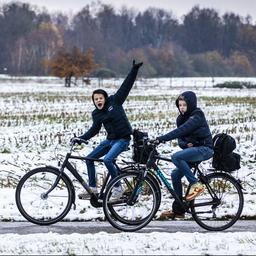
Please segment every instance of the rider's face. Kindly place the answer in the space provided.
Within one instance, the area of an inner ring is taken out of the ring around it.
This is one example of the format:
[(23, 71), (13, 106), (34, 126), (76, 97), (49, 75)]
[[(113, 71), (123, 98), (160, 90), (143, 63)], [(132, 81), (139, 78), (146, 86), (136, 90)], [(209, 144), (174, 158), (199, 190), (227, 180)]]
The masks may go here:
[(183, 100), (179, 100), (178, 104), (179, 108), (180, 111), (183, 116), (184, 114), (187, 110), (187, 105), (186, 101)]
[(99, 110), (103, 109), (103, 108), (105, 104), (106, 99), (105, 98), (103, 94), (97, 94), (97, 93), (93, 95), (93, 99), (96, 106)]

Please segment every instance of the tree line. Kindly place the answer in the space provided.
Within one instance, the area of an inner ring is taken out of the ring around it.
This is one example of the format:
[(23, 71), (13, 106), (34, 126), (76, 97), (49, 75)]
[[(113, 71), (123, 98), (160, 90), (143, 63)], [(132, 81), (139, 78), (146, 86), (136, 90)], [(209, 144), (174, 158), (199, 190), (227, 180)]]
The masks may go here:
[[(25, 3), (13, 2), (0, 5), (0, 74), (5, 73), (13, 75), (51, 75), (52, 67), (49, 62), (58, 60), (60, 53), (78, 52), (86, 56), (90, 54), (92, 68), (88, 70), (94, 75), (107, 74), (122, 76), (126, 74), (134, 58), (144, 62), (144, 67), (141, 74), (146, 77), (212, 76), (256, 76), (256, 27), (253, 23), (250, 16), (242, 17), (232, 12), (221, 15), (214, 9), (195, 6), (184, 16), (181, 21), (176, 18), (171, 11), (154, 8), (150, 8), (142, 12), (124, 7), (116, 11), (112, 6), (98, 2), (87, 5), (74, 15), (70, 16), (61, 12), (51, 13), (44, 9), (40, 9), (36, 6)], [(78, 70), (82, 74), (89, 75), (87, 71)]]

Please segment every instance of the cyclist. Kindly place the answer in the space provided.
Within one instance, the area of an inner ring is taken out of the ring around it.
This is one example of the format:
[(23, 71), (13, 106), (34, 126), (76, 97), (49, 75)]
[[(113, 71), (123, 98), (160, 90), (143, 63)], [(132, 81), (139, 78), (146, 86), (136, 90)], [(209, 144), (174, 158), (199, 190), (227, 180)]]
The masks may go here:
[[(160, 142), (169, 141), (178, 138), (178, 144), (183, 150), (177, 152), (172, 155), (172, 161), (176, 167), (171, 174), (174, 190), (182, 201), (182, 185), (181, 180), (184, 175), (186, 177), (191, 186), (188, 194), (185, 199), (189, 202), (201, 194), (204, 190), (204, 187), (193, 174), (190, 168), (190, 163), (206, 160), (213, 156), (213, 146), (211, 133), (203, 111), (197, 107), (197, 98), (195, 93), (191, 91), (185, 91), (176, 99), (176, 105), (179, 111), (179, 114), (176, 120), (177, 128), (162, 136), (156, 137), (156, 142), (162, 143)], [(174, 209), (162, 213), (162, 217), (184, 217), (184, 210), (177, 207), (177, 203), (174, 201), (172, 208)]]
[[(106, 139), (101, 142), (87, 157), (98, 158), (104, 156), (104, 163), (110, 173), (112, 179), (118, 175), (115, 165), (113, 163), (114, 159), (120, 154), (127, 149), (131, 138), (132, 129), (122, 105), (126, 99), (135, 81), (139, 68), (144, 64), (141, 62), (136, 64), (134, 59), (132, 68), (120, 87), (114, 95), (109, 96), (105, 90), (99, 89), (93, 91), (92, 96), (92, 100), (95, 106), (92, 116), (93, 124), (87, 132), (77, 138), (88, 140), (97, 134), (98, 134), (102, 126), (103, 125), (107, 133)], [(89, 181), (89, 185), (92, 192), (97, 193), (94, 162), (86, 159)], [(122, 190), (121, 186), (116, 186), (112, 196), (117, 198), (122, 195)], [(89, 199), (90, 195), (86, 192), (79, 194), (79, 199)], [(73, 137), (72, 141), (79, 143), (78, 139)]]

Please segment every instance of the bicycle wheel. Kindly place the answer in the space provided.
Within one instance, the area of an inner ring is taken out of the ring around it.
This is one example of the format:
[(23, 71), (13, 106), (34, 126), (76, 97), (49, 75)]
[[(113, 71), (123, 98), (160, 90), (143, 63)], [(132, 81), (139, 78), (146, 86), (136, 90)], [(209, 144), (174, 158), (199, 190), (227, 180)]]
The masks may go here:
[[(137, 225), (144, 222), (147, 217), (147, 215), (145, 218), (141, 218), (136, 220), (127, 218), (124, 218), (119, 216), (119, 213), (117, 213), (115, 208), (113, 208), (110, 204), (108, 208), (111, 213), (115, 219), (116, 219), (124, 224), (131, 225)], [(157, 181), (151, 176), (153, 175), (147, 175), (147, 178), (152, 182), (153, 190), (155, 191), (156, 197), (156, 202), (155, 213), (153, 214), (153, 218), (154, 217), (160, 206), (161, 202), (161, 190)]]
[[(157, 199), (156, 200), (157, 204), (155, 210), (155, 212), (154, 217), (161, 204), (161, 188), (159, 182), (160, 182), (155, 174), (150, 170), (147, 173), (147, 177), (152, 181), (154, 185), (154, 189), (156, 192)], [(123, 172), (127, 173), (132, 172), (141, 173), (141, 169), (142, 170), (140, 167), (131, 165), (132, 166), (127, 166), (121, 169), (121, 173)], [(125, 220), (126, 225), (127, 224), (134, 225), (134, 224), (136, 225), (138, 224), (133, 221), (129, 222), (128, 220)], [(115, 214), (114, 210), (112, 213)], [(118, 219), (118, 216), (117, 217)]]
[[(192, 215), (195, 221), (202, 227), (208, 230), (213, 231), (221, 231), (226, 229), (232, 226), (239, 218), (242, 212), (244, 200), (243, 195), (240, 184), (231, 176), (227, 174), (223, 173), (212, 173), (206, 176), (209, 185), (205, 184), (205, 191), (201, 195), (191, 202), (191, 207)], [(218, 197), (214, 198), (212, 191)]]
[[(140, 182), (140, 175), (136, 172), (131, 173), (126, 173), (122, 174), (114, 179), (109, 185), (104, 196), (103, 205), (104, 212), (107, 219), (113, 227), (123, 231), (135, 231), (140, 229), (148, 224), (151, 220), (154, 217), (157, 205), (157, 197), (154, 183), (146, 176), (142, 182)], [(120, 184), (124, 192), (120, 199), (113, 199), (112, 194), (113, 188)], [(135, 193), (134, 199), (135, 200), (131, 201), (131, 197)], [(137, 192), (133, 192), (135, 188), (137, 188)]]
[(65, 175), (63, 175), (55, 188), (46, 197), (45, 194), (52, 186), (56, 180), (60, 172), (52, 168), (44, 167), (42, 168), (37, 168), (31, 171), (24, 175), (18, 184), (16, 190), (16, 203), (19, 210), (22, 215), (29, 221), (35, 224), (42, 225), (49, 225), (57, 222), (61, 220), (66, 216), (70, 209), (72, 204), (73, 193), (72, 186), (69, 181)]

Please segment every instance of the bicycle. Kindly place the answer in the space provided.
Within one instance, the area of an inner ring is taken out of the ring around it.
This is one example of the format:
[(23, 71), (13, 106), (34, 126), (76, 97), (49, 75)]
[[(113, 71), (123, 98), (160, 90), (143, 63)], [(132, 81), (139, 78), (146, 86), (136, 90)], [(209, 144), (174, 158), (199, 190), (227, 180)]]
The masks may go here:
[[(179, 198), (158, 165), (158, 161), (163, 161), (172, 162), (171, 159), (160, 156), (156, 150), (157, 145), (147, 140), (144, 144), (151, 148), (147, 162), (146, 167), (143, 172), (135, 171), (132, 173), (125, 173), (117, 177), (111, 181), (104, 195), (103, 206), (104, 212), (106, 217), (113, 227), (123, 231), (136, 231), (146, 226), (153, 218), (157, 210), (158, 206), (152, 192), (141, 189), (147, 179), (147, 173), (152, 171), (159, 177), (160, 181), (164, 184), (171, 195), (185, 212), (191, 215), (198, 225), (207, 230), (212, 231), (222, 231), (232, 226), (239, 218), (242, 212), (244, 202), (242, 188), (240, 181), (236, 179), (230, 174), (214, 170), (210, 173), (206, 174), (199, 168), (199, 162), (191, 164), (194, 173), (205, 186), (205, 190), (200, 196), (189, 202)], [(124, 206), (135, 207), (139, 208), (143, 201), (146, 194), (153, 208), (146, 218), (141, 218), (140, 214), (137, 216), (132, 216), (132, 218), (142, 220), (137, 226), (125, 225), (122, 220), (128, 217), (121, 213)], [(122, 185), (129, 193), (120, 198), (120, 204), (116, 202), (112, 205), (111, 192), (113, 188), (117, 183)], [(115, 211), (119, 215), (117, 219), (111, 212), (114, 207)], [(191, 186), (188, 186), (185, 194), (185, 198)], [(127, 179), (132, 184), (127, 184)], [(159, 182), (154, 183), (159, 187)], [(129, 185), (131, 189), (129, 190)]]
[[(63, 162), (59, 164), (60, 168), (48, 165), (44, 167), (35, 168), (24, 175), (19, 182), (17, 186), (15, 196), (16, 204), (22, 216), (32, 223), (40, 225), (50, 225), (62, 220), (68, 213), (73, 205), (73, 208), (76, 209), (75, 199), (76, 200), (75, 188), (69, 176), (65, 173), (65, 169), (69, 170), (70, 172), (88, 193), (91, 195), (90, 202), (93, 207), (102, 207), (102, 202), (103, 196), (110, 179), (110, 174), (108, 173), (98, 194), (93, 193), (90, 189), (89, 186), (69, 160), (73, 159), (82, 161), (89, 160), (99, 162), (103, 162), (103, 159), (99, 159), (74, 155), (72, 154), (74, 151), (74, 143), (71, 143), (70, 151), (67, 153)], [(119, 173), (134, 171), (134, 164), (130, 165), (120, 169), (115, 160), (114, 163)], [(139, 223), (135, 221), (122, 220), (127, 225), (136, 225)], [(157, 189), (155, 180), (149, 174), (149, 180), (154, 180), (150, 182), (156, 191)], [(115, 213), (114, 207), (111, 211), (112, 215), (119, 219), (119, 215)], [(80, 143), (88, 143), (81, 139), (80, 139)]]

